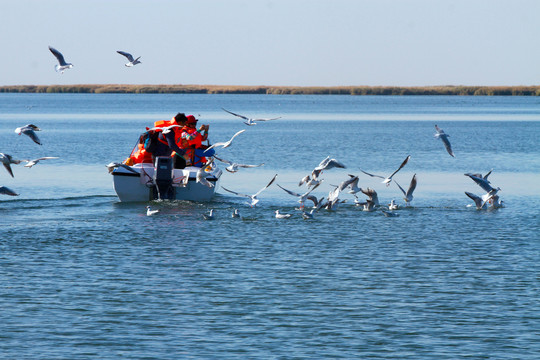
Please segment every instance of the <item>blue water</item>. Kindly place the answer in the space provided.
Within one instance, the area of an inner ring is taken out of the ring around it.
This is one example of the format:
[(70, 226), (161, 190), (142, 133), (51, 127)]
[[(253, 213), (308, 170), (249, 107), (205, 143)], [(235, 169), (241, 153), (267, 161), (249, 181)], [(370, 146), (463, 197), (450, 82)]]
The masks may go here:
[[(365, 97), (343, 96), (18, 94), (0, 94), (0, 151), (21, 159), (58, 155), (60, 159), (43, 161), (30, 169), (13, 164), (14, 178), (1, 169), (0, 183), (20, 193), (19, 197), (0, 197), (0, 359), (175, 359), (254, 358), (305, 359), (328, 358), (359, 359), (537, 359), (540, 355), (540, 97)], [(218, 152), (222, 158), (250, 164), (266, 163), (263, 167), (224, 174), (221, 185), (241, 193), (254, 194), (278, 173), (277, 184), (301, 193), (297, 182), (329, 154), (348, 166), (322, 173), (325, 181), (313, 194), (322, 197), (350, 174), (360, 175), (359, 186), (375, 188), (383, 205), (394, 199), (402, 205), (400, 190), (362, 174), (359, 169), (388, 176), (410, 153), (412, 159), (394, 178), (404, 187), (416, 173), (418, 181), (413, 207), (396, 211), (400, 216), (386, 219), (381, 212), (366, 213), (354, 206), (352, 195), (343, 192), (340, 198), (348, 200), (335, 211), (320, 210), (309, 222), (301, 218), (296, 199), (273, 185), (262, 193), (258, 207), (250, 208), (243, 198), (220, 190), (212, 203), (151, 202), (162, 213), (152, 217), (145, 216), (146, 203), (118, 203), (105, 164), (126, 158), (140, 133), (155, 120), (169, 118), (179, 111), (194, 114), (210, 126), (211, 142), (224, 141), (240, 129), (246, 129), (231, 146)], [(481, 189), (462, 173), (493, 170), (489, 180), (499, 188), (506, 207), (495, 211), (475, 211), (464, 191), (482, 194)], [(16, 127), (29, 123), (38, 124), (43, 147), (13, 133)], [(249, 127), (220, 108), (240, 113), (281, 119)], [(457, 158), (450, 157), (433, 134), (436, 123), (449, 134)], [(273, 217), (275, 209), (295, 215), (290, 220), (278, 220)], [(205, 222), (201, 215), (214, 208), (217, 219)], [(239, 208), (242, 219), (230, 218), (234, 208)]]

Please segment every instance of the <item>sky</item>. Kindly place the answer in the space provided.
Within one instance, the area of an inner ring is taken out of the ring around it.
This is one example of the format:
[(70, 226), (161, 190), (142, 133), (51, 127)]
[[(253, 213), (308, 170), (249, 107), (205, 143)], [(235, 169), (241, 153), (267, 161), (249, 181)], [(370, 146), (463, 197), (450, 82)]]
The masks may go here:
[[(111, 84), (190, 84), (213, 85), (322, 86), (409, 86), (464, 85), (503, 86), (540, 84), (540, 1), (534, 0), (87, 0), (0, 0), (0, 49), (0, 85)], [(63, 74), (54, 72), (56, 60), (48, 49), (49, 44), (59, 50), (74, 67)], [(142, 63), (132, 68), (125, 67), (126, 60), (116, 50), (122, 50), (141, 57)]]

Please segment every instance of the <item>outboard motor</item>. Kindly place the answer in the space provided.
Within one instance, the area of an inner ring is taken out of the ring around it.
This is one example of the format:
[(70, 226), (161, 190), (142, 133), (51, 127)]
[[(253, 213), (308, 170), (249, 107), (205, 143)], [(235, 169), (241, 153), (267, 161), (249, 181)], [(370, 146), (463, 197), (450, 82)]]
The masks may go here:
[(153, 180), (155, 185), (153, 191), (153, 195), (154, 199), (175, 199), (175, 190), (172, 185), (173, 181), (173, 158), (169, 157), (161, 156), (155, 157), (155, 168)]

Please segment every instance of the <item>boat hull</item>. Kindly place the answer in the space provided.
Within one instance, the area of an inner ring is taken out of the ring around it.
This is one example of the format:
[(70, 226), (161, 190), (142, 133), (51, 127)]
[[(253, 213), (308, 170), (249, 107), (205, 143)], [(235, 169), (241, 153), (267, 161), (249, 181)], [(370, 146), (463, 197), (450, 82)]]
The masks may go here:
[[(155, 170), (153, 164), (142, 163), (130, 167), (131, 171), (125, 167), (118, 167), (111, 173), (113, 177), (113, 187), (118, 197), (121, 202), (142, 202), (155, 200), (161, 197), (154, 184), (153, 178)], [(196, 181), (196, 175), (199, 168), (195, 167), (188, 167), (184, 169), (174, 169), (172, 178), (173, 200), (184, 200), (202, 202), (210, 201), (217, 191), (222, 171), (217, 167), (208, 172), (206, 180), (214, 186), (210, 187)]]

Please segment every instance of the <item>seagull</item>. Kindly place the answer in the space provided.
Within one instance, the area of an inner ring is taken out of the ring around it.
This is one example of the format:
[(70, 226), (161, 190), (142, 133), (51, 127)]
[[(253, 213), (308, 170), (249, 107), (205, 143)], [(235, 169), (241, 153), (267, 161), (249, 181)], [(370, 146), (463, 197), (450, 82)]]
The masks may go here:
[(466, 195), (474, 201), (477, 210), (483, 210), (487, 209), (487, 205), (488, 201), (486, 200), (485, 202), (483, 199), (476, 195), (469, 192), (465, 192)]
[(245, 131), (246, 130), (241, 130), (239, 131), (233, 135), (231, 139), (225, 142), (218, 142), (212, 145), (205, 150), (206, 151), (207, 151), (217, 146), (222, 146), (222, 148), (225, 148), (230, 146), (234, 138)]
[(25, 160), (19, 160), (13, 159), (13, 157), (12, 156), (8, 154), (0, 153), (0, 163), (1, 161), (8, 172), (12, 177), (14, 177), (13, 172), (11, 168), (10, 164), (20, 164), (20, 163)]
[[(494, 188), (491, 186), (489, 181), (485, 178), (481, 178), (471, 174), (464, 174), (469, 177), (484, 190), (489, 194), (494, 195), (499, 191), (502, 189), (498, 188), (500, 187)], [(487, 177), (490, 174), (488, 173)]]
[(309, 194), (319, 186), (318, 184), (304, 194), (299, 194), (284, 188), (278, 184), (276, 185), (286, 192), (291, 195), (299, 197), (299, 198), (298, 202), (301, 204), (301, 208), (303, 208), (306, 200), (311, 200), (314, 204), (314, 206), (317, 206), (318, 202), (317, 198), (313, 195)]
[(374, 177), (378, 177), (383, 179), (385, 179), (381, 182), (387, 185), (385, 186), (389, 186), (390, 182), (392, 181), (392, 177), (401, 169), (406, 165), (410, 158), (410, 155), (408, 155), (404, 161), (402, 163), (397, 170), (396, 170), (389, 176), (385, 178), (384, 176), (377, 175), (368, 173), (360, 169), (363, 173), (369, 176)]
[(23, 166), (26, 167), (30, 168), (35, 165), (41, 160), (56, 159), (58, 159), (58, 157), (43, 157), (32, 160), (28, 160), (26, 165)]
[(368, 199), (367, 201), (363, 202), (355, 202), (356, 206), (362, 206), (362, 210), (364, 211), (371, 212), (375, 210), (375, 206), (374, 202)]
[(234, 210), (231, 216), (233, 218), (240, 218), (240, 215), (238, 209), (234, 209)]
[(214, 218), (213, 209), (211, 209), (208, 214), (202, 214), (203, 218), (206, 220), (213, 220)]
[(449, 135), (448, 135), (441, 129), (436, 125), (435, 124), (436, 133), (435, 136), (434, 134), (435, 138), (440, 138), (442, 141), (448, 153), (453, 157), (455, 157), (455, 156), (452, 150), (451, 145), (448, 139)]
[(222, 159), (214, 155), (215, 156), (213, 157), (222, 162), (229, 164), (229, 166), (225, 168), (228, 172), (233, 173), (237, 172), (240, 168), (250, 168), (259, 167), (264, 165), (264, 163), (262, 163), (258, 165), (253, 165), (241, 164), (233, 162), (228, 160)]
[(145, 207), (147, 208), (147, 216), (151, 216), (156, 214), (160, 212), (160, 210), (159, 209), (153, 210), (152, 210), (150, 206)]
[(312, 178), (317, 179), (324, 169), (325, 170), (329, 170), (333, 168), (346, 168), (346, 166), (337, 160), (332, 158), (331, 159), (329, 155), (328, 157), (321, 161), (319, 165), (312, 171)]
[(312, 209), (309, 213), (304, 211), (303, 210), (302, 215), (303, 219), (307, 220), (309, 219), (313, 219), (313, 215), (314, 209)]
[(368, 201), (373, 203), (374, 206), (379, 206), (378, 194), (377, 193), (375, 190), (368, 187), (367, 189), (360, 189), (362, 193), (369, 197)]
[(406, 206), (409, 206), (411, 201), (413, 200), (413, 193), (417, 185), (416, 174), (414, 174), (412, 178), (408, 189), (405, 193), (405, 190), (395, 181), (396, 184), (402, 192), (404, 196), (403, 200), (404, 199), (406, 203)]
[(50, 46), (49, 45), (49, 49), (57, 59), (59, 63), (58, 65), (55, 65), (55, 70), (60, 73), (63, 74), (66, 69), (70, 69), (74, 66), (70, 63), (66, 63), (63, 56), (59, 51), (54, 48)]
[(14, 196), (18, 196), (19, 194), (7, 187), (3, 186), (1, 186), (0, 189), (0, 194), (5, 195)]
[(123, 51), (118, 51), (116, 52), (126, 57), (129, 61), (129, 62), (124, 65), (127, 67), (131, 67), (142, 62), (139, 61), (140, 57), (140, 56), (135, 59), (133, 57), (131, 54)]
[(287, 219), (291, 217), (293, 216), (290, 214), (283, 214), (279, 212), (281, 211), (277, 210), (275, 212), (275, 217), (278, 219)]
[(259, 195), (274, 182), (277, 176), (277, 173), (268, 184), (256, 193), (252, 195), (248, 195), (239, 193), (228, 189), (222, 186), (222, 189), (226, 191), (234, 194), (240, 196), (246, 197), (251, 199), (251, 203), (247, 203), (252, 207), (256, 206), (256, 205), (260, 200), (256, 197)]
[(112, 162), (105, 166), (108, 168), (108, 172), (111, 173), (117, 168), (120, 167), (124, 168), (129, 171), (135, 174), (139, 175), (140, 173), (135, 170), (131, 167), (125, 164), (120, 163), (116, 162)]
[(267, 121), (276, 120), (282, 117), (270, 118), (250, 118), (243, 115), (237, 114), (223, 108), (221, 109), (233, 115), (241, 118), (245, 120), (244, 123), (249, 126), (252, 126), (257, 124), (256, 121)]
[(196, 182), (201, 184), (210, 188), (214, 187), (214, 184), (206, 179), (206, 178), (211, 175), (209, 174), (209, 170), (212, 169), (213, 163), (213, 158), (211, 158), (206, 165), (198, 169), (196, 176)]
[(310, 177), (310, 175), (306, 175), (305, 177), (301, 179), (298, 185), (299, 186), (303, 185), (305, 182), (308, 188), (310, 188), (309, 187), (318, 185), (323, 181), (322, 179), (320, 180), (313, 178)]
[(390, 204), (388, 204), (388, 209), (391, 210), (396, 210), (400, 207), (395, 203), (395, 201), (396, 200), (392, 199)]
[(349, 174), (349, 177), (350, 176), (352, 181), (351, 182), (349, 185), (349, 186), (351, 190), (347, 192), (353, 195), (362, 190), (358, 186), (358, 180), (359, 180), (358, 176), (356, 176)]
[(41, 145), (42, 145), (39, 138), (38, 137), (34, 131), (38, 131), (42, 130), (38, 127), (32, 124), (29, 124), (24, 126), (16, 128), (15, 131), (18, 135), (24, 134), (31, 138), (36, 144)]

